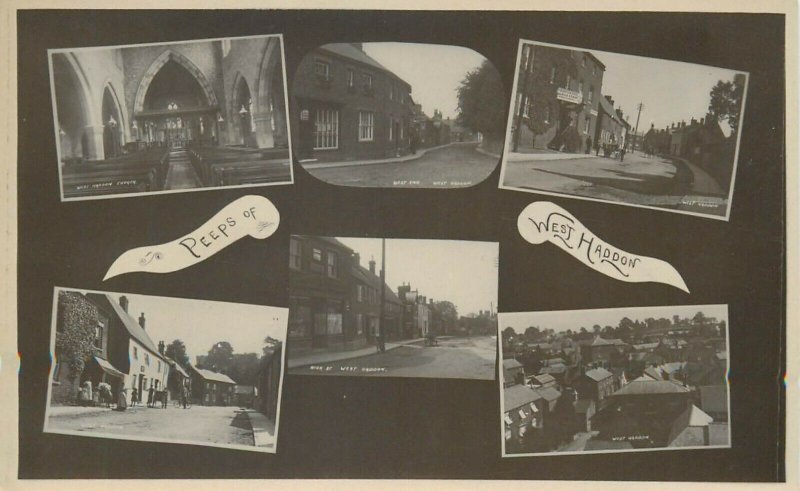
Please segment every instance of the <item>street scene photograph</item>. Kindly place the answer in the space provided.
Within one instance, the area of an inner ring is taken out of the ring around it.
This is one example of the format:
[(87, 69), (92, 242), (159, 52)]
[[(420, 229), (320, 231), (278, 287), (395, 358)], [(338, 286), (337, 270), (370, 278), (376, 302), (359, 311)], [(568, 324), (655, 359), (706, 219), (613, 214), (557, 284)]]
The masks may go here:
[(283, 65), (283, 44), (281, 35), (179, 42), (175, 43), (49, 50), (54, 123), (63, 200), (86, 199), (143, 193), (170, 192), (215, 187), (287, 184), (293, 182), (287, 118), (286, 80)]
[(293, 78), (291, 115), (296, 155), (303, 168), (321, 181), (337, 185), (369, 187), (452, 188), (476, 185), (486, 179), (499, 163), (503, 145), (507, 96), (499, 74), (493, 64), (477, 52), (464, 47), (413, 43), (376, 42), (328, 44), (318, 47), (303, 58)]
[(503, 456), (574, 454), (730, 447), (727, 305), (696, 305), (690, 306), (644, 307), (567, 311), (499, 313), (502, 358), (500, 393), (503, 435)]
[(665, 210), (727, 220), (732, 195), (748, 77), (747, 73), (695, 64), (560, 46), (522, 40), (520, 44), (500, 181), (501, 189), (561, 195)]
[(202, 445), (274, 453), (276, 448), (288, 310), (284, 308), (128, 294), (85, 291), (56, 288), (54, 302), (51, 345), (52, 360), (44, 432), (117, 439)]
[(290, 237), (290, 274), (287, 361), (289, 374), (449, 378), (494, 380), (497, 355), (497, 320), (498, 244), (487, 242), (409, 239), (341, 238), (301, 235)]

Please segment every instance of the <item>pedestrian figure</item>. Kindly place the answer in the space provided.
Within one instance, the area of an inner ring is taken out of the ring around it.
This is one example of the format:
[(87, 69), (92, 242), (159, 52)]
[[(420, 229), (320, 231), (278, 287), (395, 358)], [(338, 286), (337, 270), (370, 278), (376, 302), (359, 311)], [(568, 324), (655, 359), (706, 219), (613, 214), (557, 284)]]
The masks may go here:
[(118, 411), (125, 411), (127, 408), (127, 398), (126, 400), (127, 393), (127, 389), (123, 387), (118, 391), (116, 409)]
[(149, 407), (153, 407), (154, 397), (154, 389), (152, 385), (148, 390), (148, 395), (147, 406)]
[(589, 154), (591, 150), (592, 146), (592, 141), (591, 137), (587, 137), (586, 144), (585, 154)]
[(187, 403), (189, 395), (188, 391), (188, 387), (184, 384), (182, 387), (180, 396), (183, 409), (187, 409)]
[(131, 397), (131, 407), (136, 406), (137, 402), (138, 402), (139, 396), (138, 390), (134, 387), (132, 390)]
[(625, 159), (624, 158), (626, 152), (626, 148), (624, 145), (620, 150), (620, 160), (621, 162)]

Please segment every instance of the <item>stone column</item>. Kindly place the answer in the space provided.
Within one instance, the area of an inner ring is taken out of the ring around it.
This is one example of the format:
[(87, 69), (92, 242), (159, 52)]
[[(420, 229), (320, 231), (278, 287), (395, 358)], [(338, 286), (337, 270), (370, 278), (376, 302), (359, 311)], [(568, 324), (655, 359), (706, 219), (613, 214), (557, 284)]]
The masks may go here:
[(104, 125), (98, 125), (96, 126), (87, 126), (84, 130), (87, 136), (86, 140), (88, 143), (88, 148), (83, 149), (83, 152), (86, 157), (90, 159), (96, 159), (101, 160), (105, 159), (104, 142)]
[(264, 111), (262, 112), (257, 112), (252, 115), (255, 123), (255, 137), (258, 148), (273, 148), (275, 145), (271, 121), (272, 117), (272, 111)]

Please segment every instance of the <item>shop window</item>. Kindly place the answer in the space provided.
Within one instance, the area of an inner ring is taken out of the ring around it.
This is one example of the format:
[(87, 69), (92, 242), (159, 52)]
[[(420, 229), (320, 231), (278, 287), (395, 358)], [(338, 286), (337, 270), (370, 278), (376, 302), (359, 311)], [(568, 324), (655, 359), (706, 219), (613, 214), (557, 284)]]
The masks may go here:
[(297, 270), (301, 270), (301, 259), (302, 245), (300, 241), (294, 238), (290, 238), (290, 259), (289, 264), (290, 268)]
[(359, 111), (359, 142), (366, 142), (373, 141), (374, 135), (374, 113), (369, 111)]
[(309, 336), (312, 317), (310, 307), (303, 305), (299, 305), (297, 300), (294, 300), (290, 305), (288, 327), (288, 337), (300, 338)]
[(338, 139), (339, 115), (337, 110), (329, 109), (317, 109), (315, 113), (315, 127), (314, 150), (334, 149), (338, 149)]

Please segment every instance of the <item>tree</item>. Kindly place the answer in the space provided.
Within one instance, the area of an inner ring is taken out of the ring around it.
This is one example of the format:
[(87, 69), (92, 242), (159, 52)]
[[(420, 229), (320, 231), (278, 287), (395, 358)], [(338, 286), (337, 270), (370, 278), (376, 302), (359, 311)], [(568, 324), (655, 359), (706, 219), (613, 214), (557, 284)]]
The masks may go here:
[(441, 318), (442, 327), (445, 333), (454, 327), (458, 319), (458, 312), (456, 307), (452, 302), (446, 301), (440, 301), (433, 304), (434, 309), (438, 312)]
[(259, 355), (256, 353), (245, 353), (243, 354), (233, 354), (228, 365), (228, 366), (222, 371), (238, 384), (245, 385), (255, 385), (259, 369)]
[(600, 334), (600, 333), (602, 329), (600, 325), (596, 324), (592, 326), (592, 329), (594, 334)]
[(221, 372), (227, 369), (230, 365), (233, 355), (233, 347), (226, 341), (222, 341), (214, 344), (208, 352), (208, 355), (204, 363), (205, 367), (216, 372)]
[(525, 331), (525, 337), (531, 340), (535, 340), (537, 339), (539, 334), (540, 334), (540, 330), (538, 327), (534, 326), (529, 326)]
[(506, 104), (504, 87), (500, 76), (495, 68), (488, 60), (484, 60), (480, 67), (467, 73), (457, 90), (458, 102), (458, 110), (457, 123), (473, 131), (482, 133), (486, 138), (496, 141), (502, 140), (504, 136), (506, 114), (505, 110)]
[(165, 351), (165, 355), (173, 360), (184, 368), (188, 366), (190, 362), (190, 360), (186, 352), (186, 348), (184, 342), (178, 339), (175, 339), (166, 347)]
[(55, 347), (57, 361), (64, 363), (69, 367), (68, 380), (73, 382), (79, 378), (85, 367), (85, 363), (94, 353), (95, 328), (98, 324), (98, 315), (97, 308), (78, 292), (72, 292), (60, 291), (58, 301), (57, 333)]
[(733, 81), (718, 81), (716, 85), (711, 89), (710, 96), (710, 100), (708, 108), (709, 116), (713, 118), (718, 122), (726, 121), (731, 128), (732, 134), (736, 134), (738, 129), (740, 114), (739, 114), (743, 98), (744, 88), (742, 84), (738, 83), (738, 78), (735, 77)]
[(516, 336), (516, 333), (513, 327), (506, 327), (502, 332), (504, 342), (505, 341), (507, 341), (511, 339)]

